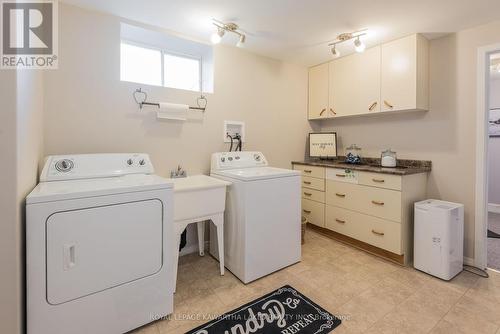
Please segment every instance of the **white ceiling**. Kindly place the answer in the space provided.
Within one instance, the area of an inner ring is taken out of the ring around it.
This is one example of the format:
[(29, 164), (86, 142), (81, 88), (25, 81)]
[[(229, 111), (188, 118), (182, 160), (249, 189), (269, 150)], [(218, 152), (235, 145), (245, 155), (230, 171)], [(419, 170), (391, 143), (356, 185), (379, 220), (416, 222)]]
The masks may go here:
[[(305, 0), (62, 0), (63, 2), (110, 13), (118, 16), (167, 29), (195, 39), (208, 42), (214, 29), (211, 23), (212, 18), (227, 22), (231, 21), (237, 23), (247, 34), (246, 48), (253, 52), (275, 58), (287, 60), (307, 65), (312, 65), (332, 59), (327, 44), (334, 39), (339, 33), (368, 28), (371, 34), (365, 38), (365, 43), (369, 46), (417, 32), (427, 33), (430, 38), (495, 20), (500, 18), (500, 0)], [(351, 43), (347, 42), (339, 49), (342, 54), (350, 53), (354, 50)], [(236, 37), (225, 35), (223, 42), (231, 44), (236, 43)]]

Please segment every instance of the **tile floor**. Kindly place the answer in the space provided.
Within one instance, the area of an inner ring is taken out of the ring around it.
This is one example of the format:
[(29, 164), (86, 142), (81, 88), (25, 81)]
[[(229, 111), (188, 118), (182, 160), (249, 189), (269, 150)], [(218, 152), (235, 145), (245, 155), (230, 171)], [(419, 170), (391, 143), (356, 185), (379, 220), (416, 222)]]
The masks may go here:
[(175, 313), (168, 319), (160, 320), (131, 333), (138, 334), (167, 334), (182, 333), (208, 321), (212, 317), (219, 315), (284, 285), (289, 284), (331, 312), (343, 318), (342, 325), (336, 328), (333, 333), (483, 333), (500, 334), (500, 274), (491, 272), (488, 280), (464, 271), (450, 282), (445, 282), (409, 268), (404, 268), (327, 238), (308, 229), (301, 262), (245, 286), (228, 271), (224, 277), (219, 276), (217, 263), (209, 256), (201, 257), (190, 255), (181, 258), (179, 272), (177, 292), (175, 296)]
[[(496, 238), (488, 238), (487, 242), (488, 242), (487, 248), (488, 252), (487, 259), (487, 263), (488, 267), (493, 269), (500, 270), (500, 239)], [(500, 235), (500, 214), (496, 213), (492, 213), (490, 212), (488, 216), (488, 229)]]

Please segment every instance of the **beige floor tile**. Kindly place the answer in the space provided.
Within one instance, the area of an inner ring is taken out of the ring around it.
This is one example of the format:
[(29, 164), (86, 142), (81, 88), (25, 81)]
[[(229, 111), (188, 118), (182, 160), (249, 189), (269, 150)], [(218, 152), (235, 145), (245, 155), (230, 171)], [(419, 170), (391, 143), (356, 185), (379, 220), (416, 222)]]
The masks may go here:
[(303, 247), (301, 262), (245, 285), (227, 270), (225, 276), (220, 276), (217, 261), (208, 255), (201, 257), (196, 254), (181, 257), (179, 263), (177, 292), (175, 296), (175, 313), (168, 318), (137, 330), (132, 333), (149, 334), (183, 333), (285, 285), (290, 285), (319, 305), (342, 319), (343, 323), (332, 333), (430, 333), (500, 333), (500, 274), (490, 273), (491, 279), (481, 279), (465, 271), (448, 283), (413, 269), (402, 267), (308, 230), (306, 234), (306, 243)]

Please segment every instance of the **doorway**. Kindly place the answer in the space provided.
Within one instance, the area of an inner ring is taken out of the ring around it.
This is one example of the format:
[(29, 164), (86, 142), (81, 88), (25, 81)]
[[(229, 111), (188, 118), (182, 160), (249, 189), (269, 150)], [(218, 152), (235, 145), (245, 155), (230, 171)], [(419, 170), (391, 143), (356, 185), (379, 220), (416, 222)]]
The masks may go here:
[(478, 72), (476, 146), (476, 201), (475, 224), (475, 265), (481, 268), (489, 268), (500, 272), (500, 44), (479, 48), (478, 53)]
[(498, 53), (492, 53), (489, 58), (488, 117), (488, 148), (487, 152), (488, 186), (488, 203), (487, 226), (487, 267), (496, 270), (500, 271), (500, 52)]

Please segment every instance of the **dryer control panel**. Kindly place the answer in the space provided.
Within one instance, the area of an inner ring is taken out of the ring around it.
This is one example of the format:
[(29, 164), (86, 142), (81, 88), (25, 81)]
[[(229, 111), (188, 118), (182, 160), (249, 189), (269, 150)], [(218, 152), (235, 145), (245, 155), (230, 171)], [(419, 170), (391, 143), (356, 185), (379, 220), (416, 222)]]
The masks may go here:
[(236, 152), (218, 152), (212, 154), (211, 167), (211, 171), (215, 171), (233, 169), (247, 168), (269, 166), (266, 159), (262, 152), (252, 151), (238, 151)]
[(118, 153), (114, 154), (87, 154), (50, 156), (46, 158), (46, 161), (40, 177), (40, 182), (96, 178), (112, 177), (130, 174), (150, 174), (154, 173), (154, 169), (149, 158), (148, 154), (140, 153)]

